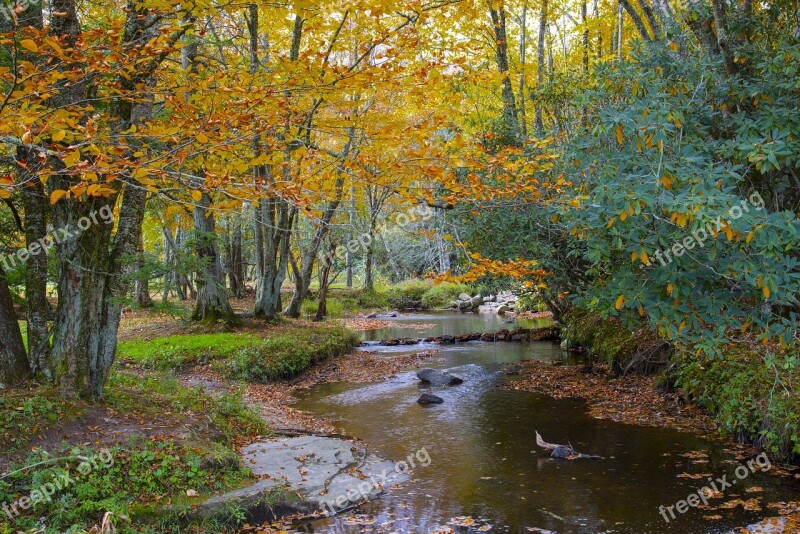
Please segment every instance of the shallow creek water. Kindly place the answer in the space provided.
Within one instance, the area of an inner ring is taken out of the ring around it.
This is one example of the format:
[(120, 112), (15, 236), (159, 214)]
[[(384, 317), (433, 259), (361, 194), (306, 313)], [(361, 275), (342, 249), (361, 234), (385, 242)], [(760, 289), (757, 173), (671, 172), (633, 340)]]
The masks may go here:
[[(298, 526), (308, 532), (432, 532), (459, 516), (469, 516), (477, 522), (474, 528), (490, 524), (492, 532), (531, 532), (535, 528), (564, 533), (618, 532), (623, 533), (697, 533), (726, 532), (771, 514), (765, 511), (692, 509), (667, 523), (659, 512), (659, 505), (670, 506), (707, 484), (707, 479), (678, 478), (681, 473), (706, 474), (733, 479), (736, 466), (722, 444), (673, 430), (623, 424), (588, 417), (584, 401), (576, 399), (557, 400), (540, 394), (499, 389), (503, 382), (515, 379), (501, 372), (506, 364), (527, 358), (568, 360), (557, 344), (544, 342), (520, 343), (468, 343), (436, 347), (442, 351), (427, 366), (447, 369), (465, 380), (460, 386), (431, 390), (446, 402), (433, 406), (419, 406), (415, 400), (428, 389), (420, 385), (412, 369), (384, 382), (364, 385), (341, 383), (320, 385), (304, 393), (297, 407), (315, 415), (331, 418), (346, 434), (361, 438), (376, 454), (399, 461), (424, 448), (431, 463), (415, 468), (413, 481), (354, 511)], [(400, 316), (392, 327), (363, 334), (365, 340), (491, 331), (510, 326), (494, 315), (430, 314)], [(799, 487), (794, 482), (754, 472), (724, 492), (724, 498), (709, 500), (712, 506), (734, 498), (761, 497), (761, 504), (778, 500), (797, 500)], [(537, 429), (547, 442), (568, 443), (581, 452), (604, 456), (605, 460), (554, 460), (534, 444)], [(368, 347), (389, 354), (425, 349), (420, 347)], [(708, 463), (697, 463), (682, 454), (704, 450)], [(745, 488), (762, 487), (762, 492), (746, 493)], [(407, 325), (431, 324), (425, 331)], [(715, 521), (702, 518), (711, 515), (723, 516)]]

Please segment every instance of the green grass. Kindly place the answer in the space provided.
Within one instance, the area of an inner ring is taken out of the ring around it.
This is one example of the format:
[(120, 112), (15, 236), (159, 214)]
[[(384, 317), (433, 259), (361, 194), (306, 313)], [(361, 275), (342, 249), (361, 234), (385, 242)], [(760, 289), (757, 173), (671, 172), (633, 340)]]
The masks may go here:
[(175, 413), (189, 412), (205, 414), (217, 428), (227, 443), (231, 443), (235, 438), (269, 433), (269, 429), (256, 411), (245, 403), (241, 391), (233, 393), (226, 392), (218, 395), (211, 395), (198, 387), (194, 388), (186, 387), (174, 378), (161, 373), (154, 375), (142, 376), (126, 372), (113, 372), (108, 383), (103, 403), (116, 410), (125, 413), (137, 412), (155, 418), (166, 412)]
[(248, 381), (263, 382), (294, 377), (320, 361), (350, 352), (360, 342), (352, 332), (341, 326), (328, 327), (306, 328), (292, 332), (274, 335), (261, 344), (250, 346), (240, 351), (232, 358), (220, 366), (230, 377)]
[(164, 370), (169, 369), (179, 370), (193, 366), (206, 364), (214, 360), (232, 357), (244, 348), (262, 341), (261, 337), (251, 334), (225, 333), (215, 333), (211, 334), (197, 334), (177, 335), (149, 340), (143, 340), (120, 342), (118, 349), (118, 357), (132, 361), (147, 368)]

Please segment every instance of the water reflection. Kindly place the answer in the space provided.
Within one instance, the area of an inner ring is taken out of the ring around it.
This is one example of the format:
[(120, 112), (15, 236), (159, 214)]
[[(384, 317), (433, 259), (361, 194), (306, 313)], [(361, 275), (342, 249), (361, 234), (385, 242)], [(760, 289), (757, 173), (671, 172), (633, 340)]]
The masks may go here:
[[(433, 461), (430, 466), (416, 470), (414, 481), (361, 508), (360, 512), (374, 516), (375, 522), (370, 526), (348, 524), (347, 515), (302, 525), (305, 530), (316, 532), (430, 532), (457, 516), (471, 516), (493, 525), (492, 532), (525, 532), (529, 526), (561, 532), (609, 532), (723, 532), (759, 518), (761, 514), (741, 510), (712, 512), (694, 509), (668, 525), (658, 513), (658, 506), (673, 504), (704, 484), (696, 480), (676, 477), (680, 472), (730, 474), (736, 466), (726, 462), (719, 445), (689, 434), (669, 430), (621, 424), (587, 417), (584, 402), (498, 388), (505, 381), (514, 379), (502, 373), (503, 365), (523, 358), (564, 359), (561, 349), (553, 343), (492, 343), (475, 342), (445, 347), (435, 364), (465, 379), (464, 385), (432, 390), (446, 401), (441, 405), (421, 407), (415, 401), (423, 390), (412, 370), (385, 382), (365, 385), (325, 384), (306, 392), (298, 407), (312, 413), (334, 419), (346, 433), (361, 438), (381, 455), (398, 460), (425, 446)], [(384, 337), (405, 337), (403, 322), (434, 322), (438, 325), (430, 330), (435, 335), (491, 330), (498, 325), (496, 318), (466, 315), (403, 318), (396, 327), (379, 333)], [(578, 450), (606, 457), (602, 460), (569, 461), (552, 459), (535, 446), (535, 429), (552, 442), (570, 442)], [(765, 501), (794, 498), (787, 482), (754, 473), (746, 484), (763, 486)], [(698, 449), (709, 451), (708, 464), (693, 464), (679, 454)], [(710, 522), (701, 516), (720, 513), (724, 519)]]

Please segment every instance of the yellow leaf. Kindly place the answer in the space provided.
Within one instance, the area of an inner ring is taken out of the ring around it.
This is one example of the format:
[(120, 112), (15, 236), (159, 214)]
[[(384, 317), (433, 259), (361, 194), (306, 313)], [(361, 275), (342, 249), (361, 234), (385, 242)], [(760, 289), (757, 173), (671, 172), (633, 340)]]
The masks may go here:
[(51, 205), (56, 203), (62, 197), (67, 194), (67, 190), (55, 190), (51, 193), (50, 197), (50, 201)]
[(20, 45), (24, 48), (30, 51), (35, 53), (38, 52), (38, 47), (34, 41), (29, 39), (24, 39), (20, 41)]
[(194, 190), (190, 192), (191, 196), (195, 202), (200, 202), (202, 199), (202, 194), (200, 191)]
[(52, 135), (52, 139), (55, 143), (56, 142), (63, 140), (66, 134), (67, 133), (63, 130), (58, 130)]
[(625, 221), (627, 217), (627, 211), (622, 211), (620, 215), (620, 219), (621, 221)]
[(771, 293), (769, 288), (766, 284), (762, 286), (762, 292), (764, 296), (765, 300), (769, 298)]
[(616, 129), (616, 135), (617, 141), (621, 144), (623, 143), (624, 139), (624, 134), (621, 125), (618, 125)]
[(643, 248), (640, 256), (642, 263), (647, 264), (649, 261), (649, 257), (647, 253)]
[(615, 303), (615, 308), (618, 310), (620, 310), (624, 304), (625, 300), (623, 295), (620, 295), (617, 299)]
[(6, 189), (0, 189), (0, 199), (6, 199), (11, 197), (12, 196), (10, 191)]
[(80, 161), (80, 150), (75, 150), (66, 155), (63, 159), (64, 164), (68, 167), (74, 166), (76, 164)]
[(631, 255), (631, 262), (635, 262), (638, 256), (638, 255), (637, 251), (633, 251)]
[(670, 296), (674, 288), (674, 285), (670, 283), (667, 287), (667, 294)]
[(204, 144), (208, 142), (209, 140), (208, 136), (204, 133), (200, 132), (196, 137), (196, 140), (199, 142)]

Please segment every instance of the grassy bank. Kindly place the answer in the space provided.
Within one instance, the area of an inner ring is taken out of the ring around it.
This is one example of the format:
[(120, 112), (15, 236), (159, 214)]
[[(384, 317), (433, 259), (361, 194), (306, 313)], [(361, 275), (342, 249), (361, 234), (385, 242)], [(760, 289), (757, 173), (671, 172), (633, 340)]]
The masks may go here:
[[(105, 398), (98, 404), (88, 404), (47, 388), (37, 388), (0, 395), (0, 420), (4, 421), (4, 475), (0, 480), (0, 501), (10, 513), (0, 515), (0, 532), (84, 532), (106, 521), (123, 532), (180, 532), (184, 514), (194, 504), (217, 492), (235, 488), (250, 479), (249, 471), (241, 462), (233, 444), (241, 439), (270, 433), (260, 416), (236, 392), (211, 396), (198, 388), (187, 388), (174, 379), (159, 373), (144, 373), (119, 370), (112, 374)], [(219, 524), (203, 526), (207, 532), (219, 531)]]
[[(294, 377), (323, 360), (350, 352), (358, 343), (357, 337), (342, 326), (318, 325), (288, 321), (279, 325), (254, 324), (235, 332), (192, 332), (190, 324), (184, 331), (158, 337), (150, 330), (119, 343), (118, 360), (100, 403), (92, 404), (67, 396), (55, 388), (37, 387), (0, 394), (0, 467), (5, 475), (0, 480), (0, 504), (16, 505), (10, 516), (0, 513), (0, 534), (22, 531), (53, 532), (85, 532), (111, 523), (120, 532), (217, 532), (245, 519), (244, 510), (226, 510), (224, 519), (185, 522), (193, 506), (213, 495), (252, 482), (249, 471), (236, 453), (239, 445), (270, 433), (257, 408), (246, 401), (241, 392), (213, 391), (184, 385), (176, 374), (197, 366), (209, 366), (229, 377), (246, 382), (264, 382)], [(62, 479), (70, 480), (44, 497), (45, 484)]]
[(119, 357), (134, 364), (153, 369), (179, 371), (198, 365), (211, 364), (231, 378), (259, 382), (291, 378), (326, 358), (338, 356), (350, 352), (359, 342), (356, 336), (342, 326), (290, 326), (286, 331), (274, 333), (266, 338), (255, 333), (232, 332), (205, 334), (183, 334), (153, 339), (122, 342), (119, 347)]

